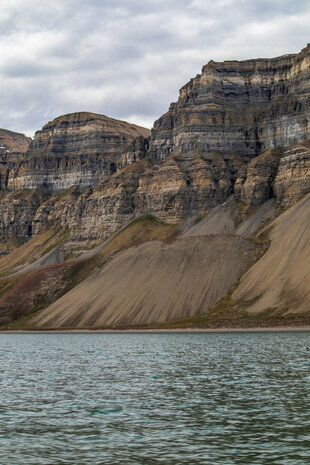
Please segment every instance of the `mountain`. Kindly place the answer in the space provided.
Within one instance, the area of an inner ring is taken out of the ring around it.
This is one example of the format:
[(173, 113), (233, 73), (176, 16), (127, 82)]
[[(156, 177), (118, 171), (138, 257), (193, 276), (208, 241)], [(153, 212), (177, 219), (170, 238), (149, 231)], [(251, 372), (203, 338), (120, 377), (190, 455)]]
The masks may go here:
[[(34, 138), (31, 142), (23, 160), (9, 172), (6, 186), (9, 190), (28, 189), (42, 189), (54, 191), (68, 188), (74, 185), (84, 186), (96, 184), (105, 176), (112, 174), (119, 168), (126, 165), (128, 156), (139, 159), (145, 155), (147, 144), (145, 140), (151, 134), (148, 129), (93, 113), (81, 112), (61, 116), (45, 125), (41, 131), (37, 131)], [(135, 140), (135, 146), (130, 145)]]
[(14, 132), (4, 129), (0, 129), (0, 189), (5, 189), (7, 186), (7, 179), (10, 169), (23, 158), (28, 148), (32, 138), (27, 137), (23, 134)]
[(217, 63), (212, 61), (203, 67), (202, 72), (181, 89), (179, 98), (154, 125), (152, 131), (104, 116), (84, 112), (61, 116), (43, 127), (30, 143), (26, 139), (16, 155), (8, 153), (1, 166), (0, 231), (1, 235), (0, 320), (5, 325), (20, 324), (20, 317), (28, 314), (27, 327), (43, 328), (102, 327), (128, 327), (144, 325), (237, 326), (308, 322), (309, 310), (310, 267), (307, 248), (309, 240), (310, 142), (310, 45), (299, 53), (275, 58)]
[(288, 147), (309, 137), (310, 79), (310, 44), (298, 54), (286, 55), (271, 59), (260, 59), (241, 61), (227, 61), (220, 63), (211, 61), (203, 67), (202, 72), (182, 88), (177, 102), (171, 104), (169, 111), (155, 122), (150, 147), (150, 152), (154, 158), (163, 158), (177, 151), (210, 150), (218, 150), (225, 153), (237, 153), (248, 159), (274, 147)]

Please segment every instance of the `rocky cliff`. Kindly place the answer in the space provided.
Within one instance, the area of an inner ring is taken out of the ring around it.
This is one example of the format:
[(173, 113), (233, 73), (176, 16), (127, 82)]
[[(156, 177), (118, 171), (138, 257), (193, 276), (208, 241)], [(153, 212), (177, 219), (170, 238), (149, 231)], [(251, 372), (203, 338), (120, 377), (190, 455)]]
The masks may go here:
[(66, 189), (73, 185), (83, 186), (96, 184), (105, 176), (111, 175), (128, 163), (145, 156), (148, 145), (147, 139), (150, 133), (148, 129), (93, 113), (82, 112), (62, 116), (45, 125), (42, 130), (36, 132), (35, 136), (25, 156), (16, 162), (14, 166), (10, 167), (5, 187), (10, 190), (25, 189), (43, 189), (53, 191)]
[(204, 156), (198, 153), (187, 154), (170, 157), (162, 161), (142, 160), (106, 178), (91, 189), (85, 189), (80, 195), (78, 191), (70, 191), (53, 197), (39, 207), (32, 221), (32, 230), (35, 235), (41, 231), (49, 224), (59, 223), (60, 227), (70, 227), (71, 237), (77, 243), (84, 243), (89, 245), (107, 236), (132, 219), (146, 214), (150, 214), (167, 223), (181, 223), (190, 218), (192, 219), (206, 214), (208, 210), (223, 202), (233, 193), (234, 185), (238, 171), (244, 166), (244, 162), (238, 157), (225, 157), (216, 151)]
[[(245, 211), (250, 211), (274, 196), (280, 204), (290, 206), (309, 191), (309, 144), (305, 140), (310, 134), (308, 123), (310, 116), (309, 98), (310, 46), (300, 53), (276, 58), (218, 63), (210, 62), (203, 69), (202, 73), (181, 89), (178, 102), (172, 104), (169, 111), (154, 124), (149, 144), (149, 130), (93, 113), (76, 113), (62, 116), (49, 123), (37, 132), (26, 153), (3, 163), (6, 174), (2, 178), (5, 189), (36, 189), (63, 193), (51, 198), (36, 209), (20, 204), (15, 215), (6, 202), (1, 205), (3, 238), (8, 238), (14, 229), (24, 241), (53, 223), (70, 228), (72, 241), (89, 245), (107, 236), (135, 217), (149, 213), (168, 223), (179, 223), (191, 218), (205, 215), (209, 210), (232, 196), (246, 206)], [(71, 186), (78, 186), (76, 190), (65, 192)]]
[(177, 102), (171, 104), (169, 111), (154, 123), (149, 155), (156, 158), (164, 158), (173, 153), (196, 150), (204, 151), (215, 150), (237, 153), (248, 159), (274, 147), (288, 147), (310, 137), (309, 111), (310, 107), (310, 47), (309, 45), (298, 54), (286, 55), (272, 59), (261, 59), (241, 61), (210, 62), (202, 68), (202, 72), (182, 88)]
[[(310, 190), (310, 50), (309, 46), (298, 54), (269, 59), (208, 63), (199, 75), (181, 89), (179, 99), (154, 125), (151, 138), (147, 129), (91, 113), (76, 113), (59, 117), (37, 132), (33, 141), (20, 137), (18, 148), (4, 144), (1, 166), (0, 231), (0, 249), (4, 255), (15, 248), (14, 254), (0, 258), (5, 274), (14, 273), (0, 285), (0, 305), (7, 318), (15, 304), (15, 280), (19, 279), (18, 294), (27, 307), (19, 310), (23, 315), (39, 310), (81, 283), (77, 291), (61, 299), (62, 307), (56, 304), (44, 313), (44, 324), (62, 327), (67, 325), (152, 324), (209, 312), (217, 319), (224, 308), (243, 317), (246, 308), (255, 308), (256, 299), (258, 312), (264, 312), (268, 303), (276, 308), (276, 301), (281, 302), (281, 316), (289, 302), (291, 310), (297, 294), (300, 310), (306, 311), (302, 300), (310, 287), (308, 265), (302, 270), (308, 237), (306, 222), (310, 201), (302, 202)], [(298, 252), (295, 262), (297, 275), (281, 257), (288, 249), (293, 258), (295, 248)], [(31, 242), (46, 235), (49, 239), (36, 248), (36, 261), (31, 260)], [(269, 273), (278, 290), (270, 297), (268, 291), (269, 281), (259, 278)], [(137, 219), (146, 216), (152, 227), (139, 229)], [(285, 276), (285, 290), (275, 273), (270, 271), (273, 265)], [(231, 289), (249, 266), (251, 270), (244, 276), (239, 290)], [(166, 240), (156, 233), (170, 229), (174, 233)], [(299, 276), (306, 282), (296, 294), (292, 286), (296, 287)], [(252, 266), (272, 241), (270, 249), (257, 265)], [(20, 248), (23, 257), (22, 266), (16, 247), (32, 239)], [(170, 244), (141, 244), (156, 239)], [(159, 288), (165, 293), (158, 307)], [(84, 280), (97, 267), (96, 275)], [(57, 262), (48, 262), (50, 252)], [(281, 298), (284, 292), (288, 292), (289, 300)], [(261, 281), (261, 286), (256, 286), (256, 275)], [(31, 297), (27, 294), (30, 282), (32, 289)], [(281, 244), (281, 253), (277, 252), (277, 244)], [(47, 268), (46, 262), (58, 268)], [(95, 289), (96, 296), (92, 296), (90, 289)], [(257, 294), (256, 289), (261, 289), (262, 297)], [(282, 215), (288, 207), (291, 213)], [(23, 272), (27, 278), (18, 278)], [(188, 293), (182, 292), (188, 284)], [(126, 295), (126, 305), (121, 305)]]
[(24, 134), (18, 133), (3, 129), (0, 129), (0, 190), (6, 188), (8, 180), (7, 179), (12, 168), (23, 159), (31, 141), (31, 138), (25, 136)]
[(308, 140), (289, 148), (281, 157), (274, 184), (274, 190), (277, 200), (286, 207), (294, 204), (306, 194), (310, 191), (310, 141)]

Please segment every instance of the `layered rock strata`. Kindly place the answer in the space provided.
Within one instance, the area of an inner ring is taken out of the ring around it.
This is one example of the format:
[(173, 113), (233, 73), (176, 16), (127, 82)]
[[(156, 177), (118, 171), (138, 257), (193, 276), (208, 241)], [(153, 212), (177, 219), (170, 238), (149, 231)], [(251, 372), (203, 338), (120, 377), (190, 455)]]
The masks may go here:
[(161, 162), (140, 161), (111, 176), (106, 178), (93, 189), (87, 189), (80, 195), (75, 190), (51, 199), (40, 206), (33, 220), (32, 227), (34, 235), (47, 226), (59, 222), (60, 227), (69, 227), (73, 238), (77, 241), (96, 241), (107, 236), (127, 222), (138, 216), (150, 214), (168, 223), (179, 223), (188, 218), (203, 215), (211, 208), (225, 201), (233, 192), (234, 184), (238, 170), (244, 165), (243, 161), (236, 157), (224, 157), (219, 152), (209, 154), (207, 158), (198, 153), (171, 157)]
[(285, 152), (281, 158), (274, 185), (275, 194), (279, 203), (287, 207), (292, 205), (298, 201), (302, 197), (310, 191), (310, 141), (308, 140), (289, 149)]
[(202, 72), (181, 89), (178, 101), (170, 105), (169, 111), (155, 122), (152, 134), (149, 156), (160, 159), (179, 151), (191, 151), (195, 150), (206, 151), (215, 149), (224, 152), (236, 152), (248, 159), (274, 147), (288, 147), (310, 137), (310, 44), (298, 54), (286, 55), (271, 59), (257, 59), (242, 61), (226, 61), (222, 63), (211, 61), (203, 67)]
[[(41, 131), (37, 131), (34, 139), (31, 143), (25, 157), (17, 163), (10, 169), (5, 187), (10, 190), (23, 189), (44, 189), (53, 191), (66, 189), (73, 185), (85, 186), (97, 184), (104, 176), (113, 174), (127, 163), (144, 156), (148, 146), (147, 138), (151, 134), (149, 130), (132, 124), (92, 113), (82, 112), (62, 116), (45, 125)], [(134, 143), (137, 137), (138, 141)]]
[[(16, 207), (16, 215), (2, 214), (2, 225), (3, 237), (9, 237), (12, 232), (12, 223), (16, 231), (29, 231), (33, 236), (46, 228), (55, 225), (60, 228), (69, 227), (72, 241), (78, 244), (91, 245), (105, 238), (135, 217), (150, 214), (167, 223), (181, 223), (188, 219), (204, 215), (217, 205), (222, 204), (232, 195), (250, 210), (254, 209), (276, 195), (276, 200), (284, 205), (291, 204), (310, 189), (309, 151), (306, 143), (289, 150), (283, 154), (282, 158), (279, 150), (270, 150), (253, 159), (247, 166), (240, 156), (225, 156), (218, 152), (214, 152), (204, 155), (198, 152), (185, 154), (173, 155), (161, 161), (141, 160), (123, 169), (111, 176), (107, 176), (95, 186), (82, 189), (72, 188), (51, 198), (40, 205), (29, 210), (28, 201)], [(8, 203), (1, 203), (4, 211), (8, 212)], [(298, 155), (297, 159), (291, 156), (297, 151)], [(25, 241), (29, 236), (22, 233)]]
[(17, 246), (29, 240), (33, 233), (32, 228), (32, 223), (39, 207), (43, 201), (43, 197), (34, 192), (22, 193), (17, 193), (9, 193), (2, 198), (0, 202), (0, 237), (1, 253), (7, 253)]
[(255, 208), (274, 196), (273, 187), (275, 177), (277, 173), (278, 167), (280, 161), (281, 153), (279, 149), (272, 149), (256, 157), (247, 164), (246, 169), (240, 170), (238, 179), (236, 181), (234, 189), (235, 197), (243, 202), (251, 208)]
[[(250, 211), (275, 196), (282, 205), (291, 205), (309, 190), (309, 142), (303, 141), (308, 135), (310, 84), (310, 46), (300, 53), (276, 58), (218, 63), (211, 62), (203, 68), (202, 73), (181, 89), (179, 100), (155, 123), (150, 144), (147, 129), (91, 113), (76, 113), (62, 116), (47, 124), (36, 135), (25, 155), (21, 152), (13, 152), (1, 160), (0, 179), (2, 189), (34, 189), (63, 192), (45, 202), (35, 211), (20, 199), (20, 206), (2, 204), (2, 241), (21, 230), (19, 240), (23, 241), (52, 224), (57, 224), (60, 228), (69, 227), (73, 241), (91, 243), (102, 239), (135, 217), (147, 214), (151, 214), (168, 223), (181, 223), (188, 219), (203, 215), (232, 195)], [(20, 147), (25, 150), (29, 140), (20, 138)], [(292, 146), (293, 142), (301, 140), (299, 144)]]
[(17, 163), (24, 159), (24, 155), (28, 149), (31, 139), (23, 134), (10, 131), (4, 129), (0, 129), (0, 189), (5, 189), (7, 186), (7, 179), (9, 175), (10, 171), (15, 165)]

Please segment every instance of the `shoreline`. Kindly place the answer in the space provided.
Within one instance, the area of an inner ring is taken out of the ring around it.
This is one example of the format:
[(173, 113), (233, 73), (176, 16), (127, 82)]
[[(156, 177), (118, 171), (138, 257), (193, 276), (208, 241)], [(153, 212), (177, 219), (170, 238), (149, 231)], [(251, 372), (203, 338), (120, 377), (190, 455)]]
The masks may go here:
[(3, 334), (93, 334), (149, 334), (160, 334), (179, 333), (184, 334), (207, 333), (254, 333), (261, 332), (259, 333), (268, 332), (310, 332), (310, 325), (306, 326), (287, 326), (265, 327), (231, 328), (192, 328), (150, 329), (104, 329), (100, 330), (82, 329), (47, 330), (4, 330), (0, 331), (0, 335)]

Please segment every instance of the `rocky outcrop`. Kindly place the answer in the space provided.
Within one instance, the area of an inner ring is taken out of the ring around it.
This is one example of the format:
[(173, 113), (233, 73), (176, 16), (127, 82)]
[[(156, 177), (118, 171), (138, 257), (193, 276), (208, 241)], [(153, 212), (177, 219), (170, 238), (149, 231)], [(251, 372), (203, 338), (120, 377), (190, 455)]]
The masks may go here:
[[(135, 217), (150, 214), (168, 223), (180, 223), (204, 215), (233, 195), (240, 205), (240, 219), (244, 219), (249, 212), (275, 196), (278, 202), (287, 205), (294, 203), (309, 190), (309, 144), (303, 140), (310, 135), (308, 124), (310, 116), (310, 45), (300, 53), (276, 58), (218, 63), (210, 62), (203, 68), (202, 73), (181, 89), (178, 101), (172, 104), (169, 111), (155, 123), (150, 142), (148, 130), (125, 122), (87, 112), (64, 115), (45, 125), (42, 130), (37, 132), (26, 154), (18, 153), (3, 161), (1, 175), (2, 188), (14, 190), (21, 189), (37, 189), (54, 195), (36, 208), (23, 203), (21, 194), (19, 208), (5, 202), (2, 206), (2, 241), (19, 231), (19, 240), (23, 241), (52, 225), (62, 228), (69, 227), (71, 240), (79, 244), (91, 245), (103, 239)], [(302, 140), (294, 149), (292, 144)]]
[[(7, 144), (1, 158), (0, 242), (3, 254), (32, 237), (31, 241), (1, 260), (3, 269), (1, 302), (2, 317), (11, 319), (49, 306), (31, 324), (47, 328), (115, 326), (164, 323), (201, 314), (211, 315), (214, 321), (248, 317), (265, 312), (283, 317), (296, 311), (306, 315), (309, 309), (309, 195), (300, 200), (310, 189), (310, 45), (300, 53), (271, 59), (208, 63), (200, 74), (181, 89), (178, 101), (155, 124), (149, 141), (149, 130), (91, 113), (76, 113), (59, 117), (37, 132), (26, 153), (26, 140), (20, 139), (20, 149), (10, 152)], [(281, 215), (279, 203), (290, 209)], [(37, 257), (29, 259), (35, 246)], [(159, 237), (153, 227), (161, 231)]]
[(206, 214), (209, 209), (226, 200), (233, 192), (234, 184), (238, 170), (245, 164), (239, 157), (225, 157), (218, 152), (211, 152), (207, 157), (197, 153), (176, 156), (172, 156), (160, 162), (147, 160), (142, 160), (118, 172), (114, 176), (107, 177), (92, 189), (86, 189), (81, 194), (76, 190), (72, 190), (67, 193), (52, 198), (40, 206), (33, 220), (32, 229), (34, 234), (38, 233), (48, 225), (59, 223), (59, 227), (70, 227), (71, 236), (75, 241), (81, 243), (101, 240), (133, 218), (148, 214), (154, 215), (162, 221), (169, 223), (180, 223), (186, 219)]
[[(160, 161), (156, 160), (143, 159), (132, 164), (117, 172), (112, 176), (107, 176), (95, 186), (82, 189), (72, 188), (49, 199), (40, 205), (30, 218), (31, 225), (29, 229), (34, 236), (46, 228), (55, 225), (60, 228), (69, 227), (71, 240), (79, 247), (90, 246), (107, 237), (122, 226), (136, 217), (150, 214), (167, 223), (180, 223), (206, 214), (217, 205), (222, 205), (231, 195), (236, 200), (241, 202), (238, 213), (234, 213), (236, 223), (246, 218), (248, 213), (254, 210), (276, 194), (278, 202), (282, 203), (290, 191), (290, 202), (295, 201), (310, 187), (305, 168), (299, 179), (296, 173), (282, 173), (287, 165), (288, 153), (295, 152), (293, 148), (282, 156), (280, 150), (272, 149), (254, 158), (248, 165), (239, 157), (235, 155), (227, 156), (215, 151), (204, 154), (197, 152), (172, 155)], [(304, 143), (303, 157), (309, 156)], [(280, 185), (287, 190), (280, 195)], [(297, 188), (304, 181), (304, 190)], [(17, 229), (20, 219), (15, 218)], [(302, 146), (298, 145), (296, 149), (300, 152)], [(301, 165), (299, 160), (297, 169), (301, 170)]]
[(302, 197), (310, 191), (310, 141), (308, 140), (289, 149), (285, 152), (281, 158), (278, 171), (276, 176), (274, 189), (277, 200), (284, 206), (290, 206), (297, 202)]
[[(151, 134), (149, 130), (126, 122), (91, 113), (81, 112), (62, 116), (45, 125), (41, 131), (36, 132), (34, 139), (31, 143), (25, 157), (17, 163), (10, 169), (5, 187), (11, 190), (24, 189), (42, 189), (54, 191), (66, 189), (73, 185), (85, 186), (97, 184), (104, 176), (113, 174), (128, 163), (140, 158), (144, 155), (148, 147), (147, 137)], [(137, 137), (138, 141), (134, 143)]]
[(149, 157), (161, 159), (178, 152), (218, 150), (225, 153), (236, 152), (248, 159), (274, 147), (288, 147), (310, 137), (310, 44), (298, 54), (286, 55), (272, 59), (261, 59), (241, 61), (226, 61), (222, 63), (211, 61), (203, 67), (202, 72), (182, 88), (177, 102), (171, 104), (169, 111), (155, 122), (151, 139)]
[(251, 208), (254, 208), (263, 203), (272, 197), (273, 197), (273, 187), (274, 179), (277, 173), (278, 166), (280, 161), (281, 153), (279, 149), (272, 149), (260, 155), (249, 162), (246, 168), (241, 171), (237, 180), (236, 181), (234, 191), (235, 193), (235, 197), (243, 202)]
[(19, 245), (29, 240), (33, 233), (32, 228), (32, 223), (38, 208), (43, 201), (42, 196), (35, 192), (22, 193), (15, 192), (4, 195), (0, 202), (0, 237), (1, 253), (7, 253)]
[(31, 138), (25, 136), (24, 134), (18, 133), (3, 129), (0, 129), (0, 190), (7, 188), (7, 180), (10, 171), (14, 165), (22, 160), (30, 144)]

